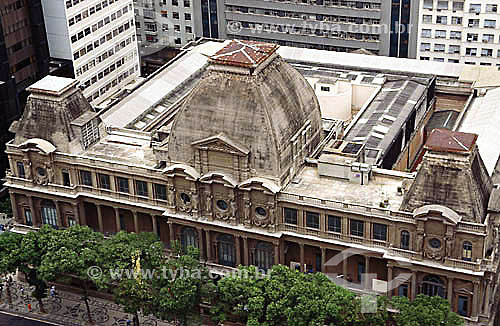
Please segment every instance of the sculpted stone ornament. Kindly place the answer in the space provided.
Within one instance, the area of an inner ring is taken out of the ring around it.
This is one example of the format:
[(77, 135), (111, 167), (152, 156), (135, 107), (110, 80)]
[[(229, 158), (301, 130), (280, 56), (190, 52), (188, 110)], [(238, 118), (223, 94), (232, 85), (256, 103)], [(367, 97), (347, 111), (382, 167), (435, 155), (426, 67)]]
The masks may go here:
[(197, 216), (199, 212), (199, 195), (197, 191), (194, 191), (192, 194), (192, 211), (194, 214), (194, 216)]
[(252, 204), (251, 203), (249, 200), (245, 200), (244, 207), (244, 225), (249, 227), (251, 224), (251, 218), (250, 220), (251, 210), (250, 212)]
[[(180, 191), (178, 192), (177, 193), (177, 201), (178, 205), (177, 206), (180, 211), (184, 212), (191, 213), (192, 209), (192, 196), (191, 192), (184, 193)], [(182, 196), (188, 196), (186, 197), (182, 198), (184, 197)]]
[(171, 208), (175, 208), (175, 193), (176, 191), (174, 186), (172, 185), (170, 185), (168, 189), (168, 203)]
[(46, 167), (46, 171), (48, 180), (48, 183), (53, 183), (54, 181), (54, 171), (49, 163), (44, 166)]
[(213, 197), (209, 191), (206, 191), (205, 193), (206, 197), (205, 202), (205, 212), (208, 217), (211, 218), (213, 213)]
[(29, 180), (33, 179), (32, 178), (32, 174), (31, 165), (32, 167), (31, 161), (27, 159), (23, 159), (23, 163), (25, 172), (25, 178)]
[(454, 241), (452, 237), (450, 236), (449, 235), (446, 239), (446, 256), (451, 258), (453, 255), (453, 251)]
[(230, 201), (231, 219), (235, 224), (236, 222), (238, 210), (237, 204), (234, 198), (231, 198)]
[(423, 231), (419, 231), (417, 232), (416, 241), (416, 246), (415, 251), (420, 252), (422, 251), (423, 247), (423, 240), (425, 236), (425, 233)]

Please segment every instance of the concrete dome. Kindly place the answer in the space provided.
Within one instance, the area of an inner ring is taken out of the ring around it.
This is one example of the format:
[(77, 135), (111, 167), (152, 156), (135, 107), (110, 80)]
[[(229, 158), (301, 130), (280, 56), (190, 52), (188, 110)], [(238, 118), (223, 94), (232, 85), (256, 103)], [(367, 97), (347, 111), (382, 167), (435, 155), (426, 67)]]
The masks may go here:
[[(168, 148), (170, 163), (186, 163), (205, 173), (199, 146), (209, 146), (202, 141), (212, 139), (219, 134), (218, 141), (243, 156), (247, 155), (249, 177), (254, 176), (270, 177), (280, 183), (292, 177), (296, 170), (290, 168), (303, 162), (304, 157), (308, 156), (319, 142), (321, 135), (321, 115), (318, 101), (313, 90), (301, 74), (276, 54), (277, 45), (245, 41), (233, 41), (211, 58), (211, 64), (178, 113), (172, 127)], [(231, 173), (235, 161), (215, 164), (205, 163), (211, 166), (205, 170), (219, 168)], [(295, 145), (295, 153), (292, 154), (293, 141), (301, 143)], [(207, 160), (215, 162), (218, 158), (208, 157)], [(232, 173), (238, 179), (243, 179), (236, 174)]]

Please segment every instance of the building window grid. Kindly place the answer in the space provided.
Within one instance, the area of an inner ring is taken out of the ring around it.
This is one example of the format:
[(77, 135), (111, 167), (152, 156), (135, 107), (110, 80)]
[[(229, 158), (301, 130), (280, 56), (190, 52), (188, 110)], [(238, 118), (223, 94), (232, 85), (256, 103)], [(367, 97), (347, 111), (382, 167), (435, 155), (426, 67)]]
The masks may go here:
[(351, 235), (361, 237), (365, 236), (364, 235), (364, 222), (360, 220), (350, 220), (350, 231)]
[(80, 172), (81, 181), (82, 185), (86, 186), (90, 186), (91, 187), (93, 185), (92, 180), (92, 175), (90, 171), (82, 170)]
[(129, 179), (127, 178), (121, 177), (117, 177), (118, 189), (119, 192), (128, 194), (130, 192), (129, 185)]
[(99, 185), (101, 189), (111, 190), (110, 177), (109, 175), (103, 174), (99, 174)]
[(341, 233), (342, 231), (342, 218), (338, 216), (336, 216), (328, 215), (328, 231), (330, 232)]
[(374, 223), (372, 224), (373, 232), (373, 239), (381, 241), (387, 241), (387, 225), (385, 224)]
[(296, 209), (290, 208), (285, 207), (283, 211), (284, 213), (284, 223), (286, 224), (290, 224), (297, 225), (298, 221), (298, 212)]
[(136, 183), (136, 187), (137, 195), (140, 196), (144, 197), (148, 197), (148, 187), (147, 182), (139, 180), (136, 180), (135, 183)]

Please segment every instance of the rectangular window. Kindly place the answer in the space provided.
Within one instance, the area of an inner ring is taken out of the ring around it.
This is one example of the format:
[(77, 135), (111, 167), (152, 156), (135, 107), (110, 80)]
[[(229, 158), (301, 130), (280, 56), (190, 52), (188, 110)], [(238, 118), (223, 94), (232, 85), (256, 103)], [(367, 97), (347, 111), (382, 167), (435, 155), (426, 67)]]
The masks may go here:
[(408, 297), (408, 286), (407, 284), (403, 284), (398, 287), (398, 296)]
[(99, 174), (99, 187), (103, 189), (109, 190), (111, 189), (110, 184), (110, 176), (105, 174)]
[(88, 186), (92, 186), (92, 181), (91, 172), (83, 170), (81, 170), (80, 173), (81, 181), (82, 185)]
[(285, 224), (290, 224), (297, 225), (297, 210), (292, 208), (286, 208), (285, 206), (284, 211), (284, 219)]
[(459, 296), (458, 299), (458, 307), (457, 311), (459, 315), (464, 316), (468, 316), (468, 297), (466, 296)]
[(30, 209), (25, 209), (24, 212), (25, 217), (26, 225), (31, 226), (33, 225), (33, 222), (32, 213)]
[(119, 177), (117, 177), (118, 187), (118, 191), (124, 193), (129, 193), (129, 182), (127, 178)]
[(472, 13), (480, 13), (481, 11), (481, 4), (470, 4), (470, 7), (469, 12)]
[(485, 19), (484, 22), (484, 27), (487, 28), (492, 28), (492, 29), (496, 28), (496, 21), (494, 20)]
[(342, 231), (342, 222), (341, 217), (328, 215), (328, 231), (331, 232), (341, 233)]
[(363, 237), (364, 235), (364, 222), (359, 220), (351, 220), (350, 223), (350, 231), (351, 235), (356, 236)]
[(76, 221), (75, 220), (72, 216), (68, 216), (67, 219), (69, 228), (70, 227), (74, 226), (76, 225)]
[(154, 184), (155, 196), (156, 199), (163, 200), (167, 200), (167, 190), (165, 185), (158, 184)]
[(462, 23), (462, 17), (454, 17), (456, 16), (452, 17), (452, 24), (455, 25), (461, 25)]
[(311, 228), (319, 229), (319, 213), (311, 212), (306, 212), (306, 227)]
[(373, 239), (382, 241), (386, 241), (387, 239), (387, 225), (383, 224), (375, 223), (373, 223)]
[(141, 196), (148, 197), (148, 192), (147, 183), (143, 181), (137, 180), (136, 183), (136, 191), (138, 196)]
[(17, 174), (19, 178), (25, 178), (25, 171), (23, 162), (18, 162), (16, 163), (17, 167)]
[(63, 170), (62, 173), (63, 185), (67, 187), (71, 186), (70, 177), (69, 172), (67, 170)]

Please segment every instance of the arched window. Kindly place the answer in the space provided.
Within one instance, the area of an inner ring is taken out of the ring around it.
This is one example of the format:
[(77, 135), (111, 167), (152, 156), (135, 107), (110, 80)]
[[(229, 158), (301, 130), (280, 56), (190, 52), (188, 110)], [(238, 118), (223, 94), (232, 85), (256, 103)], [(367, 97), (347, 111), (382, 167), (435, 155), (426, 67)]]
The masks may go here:
[(421, 293), (430, 296), (439, 296), (443, 298), (445, 298), (445, 289), (444, 284), (441, 278), (437, 276), (433, 275), (429, 275), (425, 277), (424, 278), (422, 282)]
[(236, 264), (235, 253), (234, 237), (230, 235), (220, 235), (218, 238), (218, 258), (219, 264), (226, 266), (235, 267)]
[(273, 248), (271, 244), (270, 243), (262, 242), (258, 242), (255, 248), (253, 260), (253, 265), (256, 266), (260, 269), (266, 271), (272, 267), (273, 265)]
[(198, 242), (197, 233), (194, 229), (189, 227), (186, 227), (182, 229), (181, 234), (181, 245), (184, 251), (190, 246), (197, 248), (198, 248)]
[(43, 200), (41, 203), (41, 209), (42, 223), (57, 227), (57, 211), (55, 205), (52, 201), (48, 200)]
[(402, 231), (401, 232), (400, 245), (401, 249), (409, 250), (410, 242), (410, 234), (408, 231), (404, 230)]
[(465, 241), (463, 244), (463, 252), (462, 259), (465, 261), (471, 261), (472, 259), (472, 243), (468, 241)]

